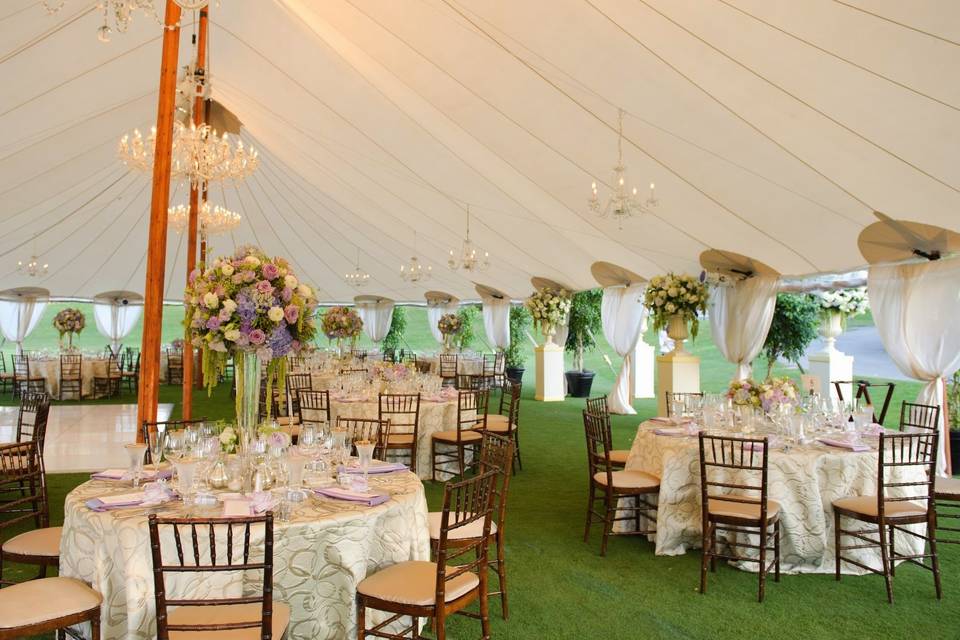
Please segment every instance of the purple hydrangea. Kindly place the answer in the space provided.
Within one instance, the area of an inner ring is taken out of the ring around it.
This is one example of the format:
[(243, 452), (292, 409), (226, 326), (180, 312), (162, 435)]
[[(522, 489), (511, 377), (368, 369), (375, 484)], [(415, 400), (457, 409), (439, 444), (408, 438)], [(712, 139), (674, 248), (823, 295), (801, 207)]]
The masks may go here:
[(216, 330), (220, 328), (221, 322), (219, 316), (213, 316), (208, 319), (206, 323), (206, 328), (210, 330)]
[(275, 329), (270, 333), (268, 344), (273, 353), (273, 357), (281, 357), (286, 355), (291, 351), (293, 339), (287, 327), (282, 324)]

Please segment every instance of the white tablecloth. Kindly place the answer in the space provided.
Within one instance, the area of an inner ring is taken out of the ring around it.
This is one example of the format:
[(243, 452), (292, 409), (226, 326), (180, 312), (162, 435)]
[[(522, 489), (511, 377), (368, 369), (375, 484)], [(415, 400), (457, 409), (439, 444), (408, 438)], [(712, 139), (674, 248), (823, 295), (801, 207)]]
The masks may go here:
[[(781, 570), (788, 572), (833, 573), (835, 556), (832, 501), (843, 497), (874, 494), (877, 490), (878, 454), (876, 450), (857, 452), (815, 444), (802, 447), (793, 446), (788, 452), (772, 447), (769, 454), (768, 496), (781, 504)], [(701, 504), (698, 437), (657, 436), (653, 431), (656, 423), (646, 422), (639, 427), (625, 468), (644, 471), (661, 478), (655, 553), (663, 555), (677, 555), (701, 546)], [(881, 564), (879, 551), (860, 550), (846, 553), (866, 564), (879, 568)], [(896, 538), (898, 551), (916, 553), (919, 547), (911, 536), (901, 535)], [(859, 573), (859, 569), (845, 562), (844, 573)], [(892, 469), (888, 476), (893, 482), (904, 476)], [(747, 569), (756, 570), (756, 563), (745, 563)], [(922, 473), (917, 469), (911, 469), (910, 475)]]
[[(422, 484), (412, 473), (399, 473), (369, 477), (372, 486), (392, 493), (390, 502), (371, 508), (348, 502), (313, 498), (299, 506), (289, 523), (274, 521), (274, 598), (289, 604), (292, 612), (287, 638), (305, 640), (354, 638), (356, 617), (355, 604), (356, 585), (369, 574), (401, 561), (429, 559), (429, 536), (426, 518), (427, 508)], [(60, 555), (60, 575), (78, 578), (89, 583), (103, 595), (102, 639), (146, 639), (155, 637), (155, 607), (151, 557), (146, 516), (123, 517), (90, 511), (83, 503), (93, 497), (132, 490), (113, 483), (90, 480), (67, 495)], [(212, 587), (213, 574), (190, 575), (182, 581), (168, 581), (168, 596), (196, 597), (222, 587)], [(251, 548), (262, 548), (262, 538), (251, 537)], [(204, 515), (219, 515), (220, 510), (212, 507)], [(168, 515), (181, 517), (183, 513), (173, 512)]]

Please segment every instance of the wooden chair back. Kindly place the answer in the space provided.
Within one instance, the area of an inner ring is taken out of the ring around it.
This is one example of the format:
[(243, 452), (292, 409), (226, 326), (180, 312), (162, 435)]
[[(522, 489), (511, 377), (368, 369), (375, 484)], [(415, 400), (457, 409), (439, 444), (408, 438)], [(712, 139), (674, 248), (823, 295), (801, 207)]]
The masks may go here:
[(508, 382), (502, 389), (500, 397), (498, 414), (507, 416), (510, 424), (519, 425), (519, 415), (521, 403), (522, 384), (518, 382)]
[(417, 354), (413, 351), (407, 351), (401, 350), (400, 360), (405, 363), (417, 365)]
[(607, 419), (601, 415), (596, 415), (584, 410), (582, 413), (583, 417), (586, 441), (589, 477), (592, 484), (596, 474), (601, 473), (606, 475), (606, 482), (605, 487), (609, 488), (613, 486), (612, 474), (613, 470), (609, 459), (612, 439), (610, 425)]
[[(156, 514), (150, 515), (148, 522), (152, 555), (158, 640), (168, 640), (171, 632), (236, 631), (243, 629), (259, 629), (259, 638), (272, 639), (273, 590), (273, 513), (268, 512), (260, 516), (233, 518), (158, 518)], [(180, 574), (218, 574), (225, 572), (233, 573), (243, 577), (244, 583), (258, 574), (262, 575), (259, 592), (242, 595), (204, 599), (172, 598), (167, 595), (166, 575), (175, 579)], [(169, 624), (169, 607), (193, 606), (260, 604), (260, 616), (256, 619), (233, 622), (203, 622), (192, 624)], [(264, 541), (262, 560), (251, 553), (251, 538), (261, 535), (253, 528), (261, 528)], [(169, 546), (172, 540), (175, 546), (175, 554), (164, 548), (164, 543)]]
[(899, 428), (901, 432), (908, 432), (917, 430), (938, 431), (941, 406), (912, 403), (904, 401), (901, 405)]
[(390, 431), (390, 421), (366, 418), (349, 418), (337, 416), (337, 428), (346, 430), (351, 443), (357, 440), (367, 440), (375, 443), (373, 458), (383, 461), (385, 454)]
[(345, 368), (339, 370), (339, 375), (344, 376), (344, 375), (361, 374), (366, 375), (369, 371), (365, 368)]
[(61, 383), (64, 381), (81, 381), (82, 355), (78, 354), (62, 354), (60, 357), (60, 377)]
[(368, 351), (365, 349), (353, 348), (350, 352), (353, 357), (361, 361), (365, 361), (368, 356)]
[(205, 416), (196, 419), (186, 420), (148, 421), (143, 421), (141, 425), (141, 429), (143, 441), (147, 446), (147, 450), (145, 456), (145, 464), (153, 464), (151, 451), (158, 433), (163, 433), (171, 431), (178, 431), (194, 425), (201, 425), (209, 420)]
[(310, 373), (305, 372), (303, 373), (288, 373), (286, 376), (286, 388), (287, 416), (299, 415), (299, 392), (312, 389), (312, 377)]
[(839, 401), (843, 402), (847, 400), (843, 397), (842, 388), (846, 385), (853, 385), (856, 389), (853, 400), (864, 400), (867, 404), (876, 408), (875, 398), (882, 392), (883, 397), (880, 414), (874, 413), (873, 419), (876, 423), (883, 424), (895, 389), (895, 383), (891, 382), (879, 383), (866, 380), (856, 381), (835, 381), (833, 382)]
[[(878, 515), (881, 520), (885, 517), (885, 503), (894, 502), (912, 502), (924, 504), (928, 515), (934, 508), (934, 486), (939, 438), (939, 433), (935, 430), (912, 433), (881, 434), (879, 439), (878, 460)], [(892, 470), (901, 470), (896, 479), (891, 478)], [(923, 470), (923, 474), (912, 474), (908, 472), (912, 469)], [(914, 480), (909, 477), (919, 478)]]
[(395, 349), (385, 349), (382, 354), (382, 360), (385, 362), (393, 363), (397, 362), (397, 357)]
[(505, 522), (508, 490), (512, 473), (512, 464), (514, 456), (515, 444), (510, 438), (489, 432), (484, 432), (479, 457), (479, 470), (481, 474), (490, 471), (495, 471), (499, 474), (493, 488), (494, 494), (494, 505), (493, 518), (497, 525), (498, 531), (502, 531)]
[(182, 383), (183, 377), (183, 355), (182, 351), (171, 349), (167, 349), (167, 365), (168, 369), (167, 378), (169, 384), (178, 384)]
[(331, 421), (331, 411), (330, 406), (329, 391), (308, 389), (299, 391), (298, 404), (298, 414), (301, 425), (308, 424), (313, 424), (320, 428), (320, 425), (325, 424), (329, 426)]
[(486, 429), (489, 398), (489, 391), (484, 389), (475, 390), (459, 390), (458, 395), (458, 411), (457, 424), (458, 442), (460, 441), (462, 432), (468, 430), (478, 430), (482, 431)]
[(30, 371), (29, 356), (26, 354), (12, 354), (11, 357), (13, 362), (14, 374), (15, 381), (26, 381), (30, 379)]
[(683, 401), (685, 405), (693, 399), (702, 399), (704, 395), (702, 392), (677, 392), (665, 391), (665, 394), (667, 417), (671, 417), (671, 404), (675, 401)]
[(439, 374), (442, 378), (455, 380), (458, 374), (458, 364), (459, 358), (458, 354), (439, 354)]
[(768, 494), (768, 438), (745, 438), (728, 436), (710, 435), (700, 432), (699, 437), (701, 493), (701, 502), (705, 518), (710, 500), (754, 505), (759, 504), (761, 522), (767, 522)]
[[(21, 530), (26, 522), (31, 521), (36, 528), (46, 528), (49, 524), (49, 509), (42, 454), (37, 441), (28, 442), (4, 444), (0, 445), (0, 540), (6, 540)], [(10, 581), (4, 581), (0, 575), (0, 585), (14, 584)]]
[(388, 394), (380, 393), (378, 400), (378, 416), (380, 421), (389, 421), (391, 433), (397, 434), (401, 433), (408, 434), (415, 434), (415, 441), (418, 433), (420, 410), (420, 394)]
[(586, 411), (595, 416), (600, 416), (604, 418), (609, 418), (609, 410), (606, 396), (598, 396), (600, 397), (588, 398), (586, 400)]
[(20, 443), (27, 442), (37, 442), (41, 457), (44, 451), (45, 435), (49, 416), (50, 398), (46, 393), (22, 393), (20, 400), (17, 425), (16, 442)]

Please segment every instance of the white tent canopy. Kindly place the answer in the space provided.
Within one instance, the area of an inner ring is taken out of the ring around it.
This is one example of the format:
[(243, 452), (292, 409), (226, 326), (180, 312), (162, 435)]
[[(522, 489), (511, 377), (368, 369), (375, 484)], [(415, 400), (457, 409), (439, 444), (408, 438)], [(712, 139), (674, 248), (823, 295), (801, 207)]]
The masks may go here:
[(0, 330), (6, 340), (16, 343), (18, 353), (22, 352), (23, 341), (31, 333), (42, 316), (45, 307), (49, 299), (49, 290), (35, 287), (20, 287), (0, 292)]
[(376, 343), (381, 342), (388, 334), (391, 326), (395, 302), (387, 298), (370, 295), (362, 295), (354, 297), (354, 302), (359, 315), (363, 323), (363, 329), (371, 340)]
[[(401, 281), (398, 266), (413, 254), (413, 229), (417, 232), (417, 254), (436, 274), (428, 286), (472, 298), (471, 275), (444, 267), (447, 251), (460, 245), (466, 202), (473, 216), (472, 239), (491, 253), (492, 267), (483, 279), (501, 290), (520, 291), (534, 274), (588, 288), (592, 262), (607, 259), (646, 277), (668, 270), (696, 272), (699, 253), (716, 246), (752, 256), (789, 276), (863, 268), (856, 237), (879, 212), (954, 229), (960, 204), (960, 83), (960, 3), (863, 1), (800, 3), (790, 0), (579, 2), (534, 0), (506, 5), (488, 0), (389, 3), (370, 0), (231, 0), (211, 9), (211, 94), (244, 122), (243, 139), (261, 151), (261, 169), (243, 184), (213, 185), (210, 200), (240, 212), (245, 220), (234, 234), (212, 238), (214, 256), (246, 242), (290, 258), (300, 278), (316, 285), (324, 301), (347, 301), (353, 294), (340, 275), (353, 269), (356, 245), (378, 290), (400, 301), (422, 300), (424, 284)], [(105, 288), (120, 290), (143, 287), (150, 179), (126, 170), (115, 157), (117, 139), (137, 126), (146, 132), (155, 119), (161, 26), (137, 10), (129, 30), (103, 45), (95, 36), (102, 17), (89, 1), (66, 0), (62, 12), (50, 16), (36, 0), (6, 0), (0, 13), (0, 216), (5, 222), (0, 273), (9, 287), (32, 282), (14, 269), (34, 248), (51, 271), (34, 281), (58, 296), (90, 296)], [(630, 187), (656, 183), (660, 204), (653, 214), (618, 222), (594, 216), (585, 204), (593, 180), (604, 199), (610, 192), (618, 109), (624, 109), (624, 158)], [(170, 232), (165, 298), (181, 298), (187, 242)], [(192, 13), (183, 17), (181, 66), (191, 59)], [(171, 203), (185, 203), (187, 188), (173, 186)]]
[(130, 333), (140, 319), (143, 308), (143, 297), (138, 293), (127, 291), (111, 291), (99, 294), (93, 297), (93, 308), (96, 325), (99, 332), (110, 340), (111, 346), (115, 353), (123, 338)]

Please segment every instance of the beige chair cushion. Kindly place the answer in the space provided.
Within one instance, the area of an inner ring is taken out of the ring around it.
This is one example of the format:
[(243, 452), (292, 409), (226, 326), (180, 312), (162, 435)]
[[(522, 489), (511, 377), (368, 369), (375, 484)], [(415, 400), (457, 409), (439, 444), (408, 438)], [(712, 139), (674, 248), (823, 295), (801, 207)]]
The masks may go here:
[[(417, 606), (431, 606), (435, 601), (437, 567), (436, 563), (424, 561), (406, 561), (391, 566), (367, 577), (357, 587), (358, 592), (364, 595), (386, 601)], [(479, 579), (476, 574), (468, 572), (446, 582), (445, 597), (447, 602), (453, 601), (478, 587)], [(454, 571), (454, 567), (447, 567), (448, 574)]]
[[(478, 538), (482, 536), (483, 523), (482, 519), (474, 521), (467, 525), (449, 531), (448, 540), (460, 540)], [(431, 540), (439, 540), (441, 528), (442, 512), (428, 512), (428, 525)], [(494, 534), (497, 530), (496, 522), (491, 522), (490, 534)]]
[(954, 478), (947, 478), (937, 477), (935, 484), (936, 497), (940, 499), (944, 499), (960, 501), (960, 479)]
[(625, 465), (630, 452), (629, 450), (611, 450), (609, 454), (609, 458), (610, 462), (614, 464)]
[[(758, 521), (761, 516), (760, 504), (758, 499), (744, 496), (737, 496), (753, 501), (749, 503), (743, 503), (713, 498), (708, 499), (708, 510), (710, 515), (731, 518), (754, 521)], [(767, 517), (770, 521), (779, 514), (780, 506), (777, 501), (768, 498), (767, 505)]]
[(72, 578), (60, 577), (50, 577), (23, 582), (0, 589), (0, 629), (8, 629), (41, 623), (76, 614), (98, 607), (102, 601), (101, 595), (81, 581)]
[[(872, 517), (878, 517), (878, 499), (876, 495), (849, 497), (836, 500), (831, 504), (836, 508)], [(885, 516), (890, 517), (922, 516), (927, 513), (924, 505), (916, 502), (892, 501), (886, 501), (884, 506)]]
[[(623, 471), (615, 471), (612, 473), (613, 487), (616, 489), (655, 489), (659, 486), (660, 482), (658, 478), (650, 474), (641, 471), (629, 470)], [(605, 487), (608, 479), (604, 472), (599, 472), (594, 475), (594, 480)]]
[(517, 429), (517, 424), (509, 423), (505, 420), (501, 421), (492, 421), (488, 418), (486, 429), (494, 433), (507, 435)]
[(2, 549), (4, 553), (28, 556), (34, 556), (55, 558), (59, 556), (59, 549), (62, 527), (49, 527), (25, 532), (14, 537), (3, 544)]
[[(460, 442), (472, 443), (482, 441), (482, 432), (467, 429), (460, 432)], [(453, 443), (457, 443), (457, 430), (453, 430), (437, 432), (432, 434), (433, 439)]]
[(412, 445), (414, 441), (414, 437), (412, 433), (391, 433), (388, 437), (388, 446), (393, 446), (408, 447)]
[(282, 426), (291, 425), (299, 425), (299, 416), (276, 416), (275, 419), (278, 425)]
[[(168, 617), (168, 624), (210, 624), (257, 621), (261, 620), (262, 606), (259, 602), (237, 605), (185, 606), (170, 610)], [(170, 639), (189, 640), (213, 639), (222, 640), (254, 640), (260, 637), (260, 626), (247, 628), (218, 631), (170, 631)], [(274, 600), (273, 604), (272, 619), (272, 633), (274, 639), (280, 640), (289, 623), (290, 615), (290, 607), (285, 603)]]

